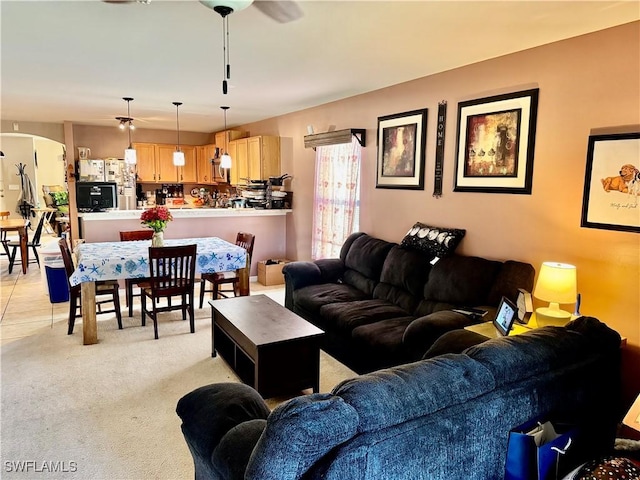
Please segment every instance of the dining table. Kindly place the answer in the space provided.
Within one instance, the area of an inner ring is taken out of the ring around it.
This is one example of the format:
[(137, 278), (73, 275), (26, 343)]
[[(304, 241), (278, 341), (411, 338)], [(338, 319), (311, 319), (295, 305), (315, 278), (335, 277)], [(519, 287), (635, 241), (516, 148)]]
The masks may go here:
[[(81, 294), (83, 333), (83, 345), (89, 345), (98, 343), (96, 315), (95, 284), (96, 280), (114, 280), (150, 277), (149, 249), (152, 240), (133, 241), (80, 243), (73, 249), (76, 258), (75, 269), (68, 281), (73, 286), (81, 284)], [(249, 258), (244, 248), (216, 237), (203, 237), (199, 238), (165, 239), (164, 246), (197, 245), (196, 274), (232, 271), (236, 271), (239, 277), (239, 292), (240, 296), (249, 295)]]
[[(31, 222), (27, 219), (19, 218), (21, 219), (8, 219), (0, 220), (0, 232), (17, 231), (19, 236), (21, 257), (22, 270), (23, 274), (27, 273), (29, 260), (28, 243), (28, 228)], [(3, 247), (8, 256), (9, 252), (6, 243), (3, 242)]]

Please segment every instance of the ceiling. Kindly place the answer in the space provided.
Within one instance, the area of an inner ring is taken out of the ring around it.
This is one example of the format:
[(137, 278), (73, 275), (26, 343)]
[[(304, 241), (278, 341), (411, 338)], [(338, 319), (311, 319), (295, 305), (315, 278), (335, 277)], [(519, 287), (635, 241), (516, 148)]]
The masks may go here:
[(209, 133), (223, 128), (221, 105), (229, 105), (228, 126), (244, 124), (311, 107), (517, 51), (640, 19), (638, 1), (410, 1), (298, 1), (305, 15), (299, 20), (279, 24), (252, 5), (229, 16), (231, 77), (229, 94), (222, 95), (222, 17), (198, 2), (152, 0), (149, 4), (133, 3), (113, 4), (100, 1), (1, 1), (1, 118), (9, 120), (117, 126), (116, 116), (126, 116), (125, 96), (134, 97), (130, 112), (139, 128), (176, 129), (174, 101), (180, 101), (180, 130)]

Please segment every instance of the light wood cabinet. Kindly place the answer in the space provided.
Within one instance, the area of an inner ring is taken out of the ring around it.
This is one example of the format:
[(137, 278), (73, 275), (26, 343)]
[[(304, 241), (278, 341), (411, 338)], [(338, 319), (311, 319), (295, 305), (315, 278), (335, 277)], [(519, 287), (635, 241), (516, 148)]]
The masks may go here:
[(177, 167), (177, 177), (179, 183), (197, 183), (197, 171), (196, 150), (195, 146), (184, 145), (180, 147), (185, 156), (185, 165), (181, 167)]
[(247, 137), (247, 132), (238, 130), (224, 130), (226, 131), (217, 132), (215, 135), (215, 143), (216, 147), (220, 148), (220, 155), (225, 152), (228, 152), (229, 142), (238, 139)]
[(232, 158), (232, 166), (230, 183), (236, 185), (240, 183), (244, 183), (244, 178), (267, 180), (271, 176), (280, 176), (280, 137), (274, 136), (255, 136), (229, 142), (229, 151)]
[(220, 175), (219, 163), (219, 159), (216, 158), (216, 149), (217, 145), (210, 144), (196, 147), (197, 179), (197, 183), (204, 184), (214, 184), (227, 181), (225, 177)]
[(134, 143), (133, 146), (136, 150), (137, 158), (136, 173), (137, 171), (138, 182), (155, 183), (197, 183), (196, 166), (196, 147), (187, 145), (180, 147), (185, 155), (185, 167), (176, 167), (173, 163), (173, 154), (176, 149), (175, 145), (167, 144)]
[(137, 180), (139, 182), (144, 182), (148, 183), (156, 181), (156, 161), (155, 144), (132, 143), (132, 145), (136, 152), (137, 162), (136, 166)]

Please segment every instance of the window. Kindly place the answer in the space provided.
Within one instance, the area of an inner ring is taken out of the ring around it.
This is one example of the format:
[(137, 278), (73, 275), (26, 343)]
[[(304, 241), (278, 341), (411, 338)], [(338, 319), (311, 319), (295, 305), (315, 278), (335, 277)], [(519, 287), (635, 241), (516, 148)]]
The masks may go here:
[(331, 258), (338, 258), (341, 247), (348, 236), (359, 229), (361, 146), (356, 139), (352, 138), (352, 143), (318, 147), (316, 151), (316, 162), (313, 223), (312, 254), (312, 259)]

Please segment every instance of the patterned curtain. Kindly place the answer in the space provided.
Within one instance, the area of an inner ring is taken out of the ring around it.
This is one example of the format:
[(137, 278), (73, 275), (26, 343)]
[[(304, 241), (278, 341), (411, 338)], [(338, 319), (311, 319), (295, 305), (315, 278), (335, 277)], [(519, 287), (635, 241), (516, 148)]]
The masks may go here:
[(361, 146), (356, 139), (352, 137), (352, 143), (319, 147), (316, 151), (316, 162), (313, 223), (312, 254), (312, 259), (331, 258), (338, 258), (342, 244), (351, 233), (358, 231), (359, 227)]

